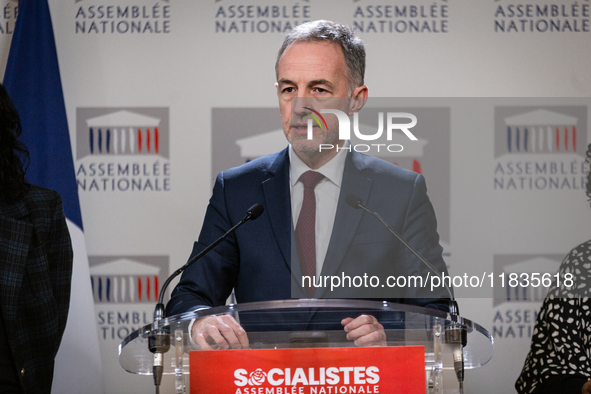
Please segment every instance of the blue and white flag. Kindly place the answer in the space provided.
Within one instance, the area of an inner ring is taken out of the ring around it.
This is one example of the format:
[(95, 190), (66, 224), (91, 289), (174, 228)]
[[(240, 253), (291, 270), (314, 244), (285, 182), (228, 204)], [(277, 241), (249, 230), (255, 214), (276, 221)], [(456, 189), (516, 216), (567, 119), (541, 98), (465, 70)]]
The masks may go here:
[(20, 115), (23, 131), (20, 139), (27, 146), (31, 158), (26, 177), (30, 183), (56, 190), (61, 195), (74, 251), (74, 261), (70, 307), (67, 325), (56, 360), (52, 393), (80, 393), (91, 394), (104, 392), (103, 376), (86, 249), (76, 183), (72, 152), (51, 18), (47, 0), (21, 0), (4, 77), (4, 84)]

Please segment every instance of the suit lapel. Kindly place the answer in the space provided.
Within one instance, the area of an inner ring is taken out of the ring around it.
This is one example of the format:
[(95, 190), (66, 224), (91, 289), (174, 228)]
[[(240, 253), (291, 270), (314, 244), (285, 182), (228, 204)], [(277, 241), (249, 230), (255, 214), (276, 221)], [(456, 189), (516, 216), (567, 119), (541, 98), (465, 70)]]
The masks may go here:
[[(355, 209), (348, 205), (345, 199), (348, 194), (353, 193), (360, 197), (365, 203), (369, 197), (372, 181), (366, 177), (362, 173), (365, 168), (365, 163), (362, 155), (352, 152), (348, 154), (345, 165), (337, 209), (332, 233), (324, 263), (322, 269), (321, 275), (335, 275), (342, 263), (348, 248), (355, 234), (363, 213), (362, 209)], [(314, 297), (321, 298), (326, 289), (317, 287)]]
[(289, 269), (291, 257), (291, 236), (290, 232), (291, 226), (291, 209), (289, 183), (289, 160), (287, 148), (279, 153), (277, 157), (269, 168), (270, 177), (262, 183), (263, 190), (265, 198), (265, 209), (267, 210), (271, 225), (272, 231), (278, 244), (285, 263)]

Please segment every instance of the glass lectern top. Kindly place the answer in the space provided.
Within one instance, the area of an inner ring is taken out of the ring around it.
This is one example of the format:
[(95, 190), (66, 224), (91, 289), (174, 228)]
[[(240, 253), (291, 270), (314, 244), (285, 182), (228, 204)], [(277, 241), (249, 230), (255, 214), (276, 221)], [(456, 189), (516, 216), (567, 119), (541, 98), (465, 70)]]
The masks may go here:
[[(307, 299), (248, 303), (199, 310), (169, 317), (155, 324), (146, 325), (129, 335), (119, 346), (119, 357), (121, 366), (130, 373), (152, 375), (153, 355), (148, 348), (149, 336), (156, 332), (170, 335), (170, 349), (164, 356), (164, 374), (174, 374), (178, 357), (178, 349), (182, 349), (183, 365), (188, 366), (188, 351), (201, 349), (188, 337), (188, 328), (193, 320), (210, 316), (231, 315), (246, 331), (251, 349), (273, 349), (301, 347), (354, 347), (353, 341), (347, 340), (341, 321), (348, 317), (354, 318), (363, 314), (372, 315), (383, 325), (387, 339), (386, 346), (403, 346), (414, 345), (425, 346), (426, 355), (433, 349), (433, 338), (440, 336), (445, 344), (448, 331), (460, 332), (463, 344), (464, 369), (476, 368), (485, 364), (491, 359), (493, 350), (493, 339), (489, 332), (476, 323), (456, 315), (410, 305), (367, 300), (314, 300)], [(182, 373), (189, 373), (187, 368)]]

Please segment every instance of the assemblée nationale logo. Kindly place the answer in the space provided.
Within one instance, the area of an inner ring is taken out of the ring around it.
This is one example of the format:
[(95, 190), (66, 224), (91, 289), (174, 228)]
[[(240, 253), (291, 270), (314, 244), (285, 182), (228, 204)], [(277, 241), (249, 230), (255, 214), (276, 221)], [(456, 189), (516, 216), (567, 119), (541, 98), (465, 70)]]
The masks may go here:
[(550, 33), (554, 34), (561, 33), (590, 33), (590, 26), (591, 6), (588, 1), (580, 2), (575, 0), (551, 1), (540, 0), (527, 2), (495, 0), (494, 21), (494, 33)]
[(171, 32), (172, 8), (169, 0), (149, 2), (142, 2), (134, 4), (104, 4), (98, 1), (75, 0), (75, 34), (98, 35), (130, 35), (134, 36), (148, 34), (167, 34)]
[(76, 175), (79, 192), (170, 191), (170, 181), (171, 173), (169, 155), (169, 109), (165, 107), (146, 108), (142, 107), (100, 107), (96, 108), (77, 108), (76, 131)]
[(260, 2), (241, 2), (215, 0), (214, 33), (245, 34), (263, 34), (268, 33), (285, 34), (298, 25), (312, 20), (312, 6), (309, 4), (310, 0), (304, 0), (304, 3), (298, 2), (288, 2), (285, 4), (260, 4)]
[(450, 7), (446, 0), (433, 1), (421, 0), (415, 0), (411, 2), (387, 2), (365, 1), (358, 4), (358, 0), (353, 0), (355, 4), (353, 12), (352, 26), (361, 33), (393, 34), (448, 33), (450, 29), (449, 25)]
[(494, 190), (580, 190), (585, 188), (586, 167), (585, 152), (588, 143), (587, 128), (587, 108), (583, 106), (544, 106), (534, 107), (518, 106), (510, 107), (495, 107), (495, 151)]
[(494, 289), (494, 316), (492, 320), (492, 333), (495, 338), (514, 339), (531, 337), (540, 307), (550, 287), (557, 283), (557, 279), (563, 280), (563, 277), (557, 277), (561, 259), (560, 255), (537, 255), (500, 254), (494, 256), (494, 267), (495, 277), (500, 279)]
[(161, 284), (168, 275), (169, 256), (164, 256), (122, 255), (118, 256), (89, 256), (89, 265), (96, 316), (101, 340), (121, 340), (142, 326), (151, 323), (151, 311), (158, 298)]

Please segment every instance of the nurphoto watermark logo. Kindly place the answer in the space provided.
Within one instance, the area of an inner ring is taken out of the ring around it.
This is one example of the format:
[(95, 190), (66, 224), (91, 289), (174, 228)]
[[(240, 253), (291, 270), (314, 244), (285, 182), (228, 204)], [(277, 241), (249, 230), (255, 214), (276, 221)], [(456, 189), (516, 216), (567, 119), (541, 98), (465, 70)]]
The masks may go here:
[[(292, 99), (292, 128), (301, 128), (304, 120), (306, 128), (306, 140), (318, 140), (318, 148), (320, 152), (330, 150), (345, 150), (367, 153), (383, 152), (400, 153), (405, 149), (404, 143), (420, 141), (411, 130), (419, 122), (414, 114), (407, 112), (402, 112), (378, 106), (365, 106), (365, 102), (361, 103), (361, 99), (353, 98), (332, 98), (328, 99), (306, 98)], [(350, 141), (350, 144), (335, 143), (337, 135), (339, 141)]]

